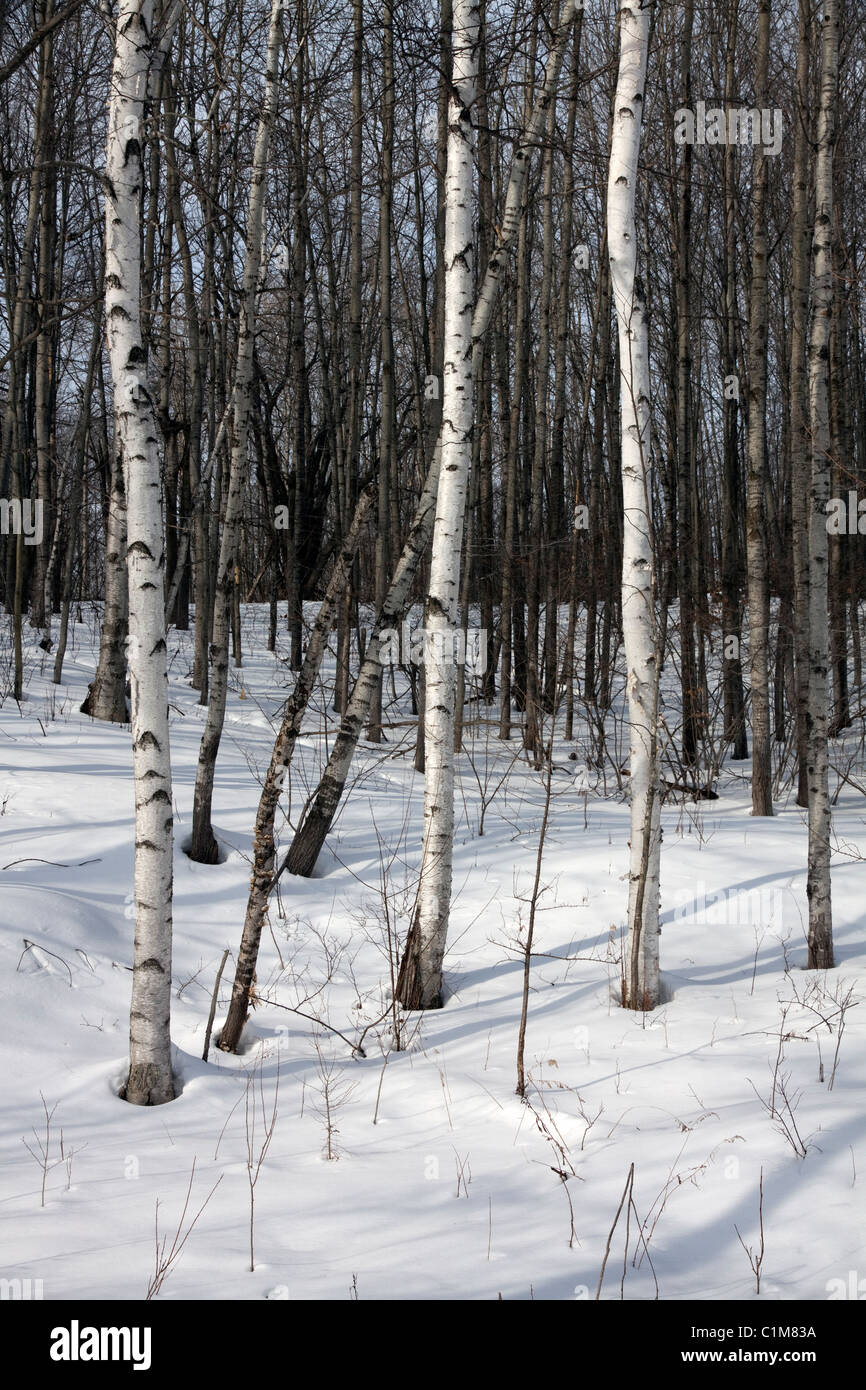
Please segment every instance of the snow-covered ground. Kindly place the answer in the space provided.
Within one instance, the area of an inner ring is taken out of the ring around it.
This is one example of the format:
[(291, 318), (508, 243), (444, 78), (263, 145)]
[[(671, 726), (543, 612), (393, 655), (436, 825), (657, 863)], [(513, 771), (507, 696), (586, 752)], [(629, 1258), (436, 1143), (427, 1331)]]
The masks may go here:
[[(393, 1050), (389, 931), (405, 934), (418, 863), (423, 792), (402, 676), (386, 745), (362, 745), (344, 807), (312, 881), (284, 877), (258, 962), (258, 997), (241, 1056), (201, 1055), (214, 978), (224, 949), (236, 952), (244, 912), (253, 819), (275, 717), (290, 688), (282, 614), (277, 657), (266, 652), (267, 608), (246, 608), (244, 669), (234, 671), (214, 799), (214, 822), (226, 859), (215, 868), (192, 864), (184, 854), (203, 713), (188, 683), (192, 634), (170, 634), (173, 761), (176, 812), (173, 1037), (182, 1092), (171, 1106), (139, 1110), (116, 1098), (125, 1069), (132, 952), (133, 804), (129, 729), (97, 724), (77, 712), (95, 666), (98, 611), (86, 605), (72, 634), (62, 687), (29, 633), (27, 699), (0, 708), (0, 960), (4, 1041), (0, 1146), (0, 1277), (41, 1282), (44, 1299), (144, 1299), (155, 1270), (155, 1222), (171, 1248), (194, 1172), (182, 1236), (207, 1202), (160, 1291), (160, 1299), (594, 1298), (609, 1235), (633, 1164), (625, 1275), (626, 1203), (611, 1241), (601, 1298), (662, 1299), (755, 1299), (748, 1248), (760, 1250), (759, 1183), (763, 1173), (762, 1298), (820, 1300), (865, 1292), (863, 1087), (866, 1080), (865, 809), (862, 749), (834, 807), (833, 901), (838, 969), (821, 976), (805, 973), (805, 815), (785, 793), (772, 820), (751, 819), (747, 763), (725, 767), (718, 800), (664, 805), (662, 969), (667, 1001), (648, 1017), (620, 1009), (618, 957), (626, 903), (627, 805), (608, 768), (606, 789), (584, 763), (584, 744), (556, 743), (551, 816), (541, 870), (527, 1040), (528, 1106), (514, 1094), (524, 937), (544, 803), (544, 779), (497, 739), (494, 708), (469, 727), (459, 769), (453, 913), (444, 1010), (404, 1020), (405, 1050)], [(294, 759), (290, 813), (297, 820), (337, 725), (319, 698)], [(255, 1270), (250, 1272), (249, 1152), (255, 1167), (275, 1109), (277, 1114), (255, 1189)], [(340, 1036), (277, 1004), (327, 1022), (366, 1052), (360, 1058)], [(233, 972), (229, 959), (215, 1025), (224, 1017)], [(40, 1144), (49, 1149), (43, 1204)]]

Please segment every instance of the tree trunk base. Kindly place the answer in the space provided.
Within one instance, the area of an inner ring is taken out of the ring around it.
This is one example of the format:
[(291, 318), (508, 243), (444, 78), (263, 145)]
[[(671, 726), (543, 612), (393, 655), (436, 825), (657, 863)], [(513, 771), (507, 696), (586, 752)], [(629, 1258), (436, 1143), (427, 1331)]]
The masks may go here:
[(810, 944), (808, 953), (807, 970), (825, 970), (835, 968), (834, 953), (832, 942), (822, 944)]
[(127, 1103), (142, 1106), (159, 1105), (175, 1100), (176, 1094), (173, 1078), (169, 1069), (167, 1076), (165, 1069), (153, 1063), (142, 1063), (131, 1067), (126, 1084), (120, 1094)]
[(323, 815), (313, 806), (308, 815), (296, 834), (288, 853), (286, 865), (288, 872), (296, 876), (311, 877), (331, 824), (331, 819)]
[(211, 829), (207, 827), (206, 829), (197, 833), (194, 829), (192, 838), (186, 850), (187, 857), (194, 862), (209, 865), (217, 865), (220, 861), (220, 853), (218, 844)]
[(443, 1001), (441, 987), (431, 993), (428, 986), (426, 992), (421, 963), (420, 932), (416, 916), (408, 936), (395, 988), (395, 998), (402, 1008), (408, 1011), (436, 1010), (443, 1007)]
[(253, 990), (256, 977), (241, 996), (233, 992), (226, 1021), (216, 1040), (216, 1049), (233, 1054), (237, 1052), (249, 1014), (250, 996)]
[(96, 679), (89, 685), (87, 694), (80, 707), (80, 712), (94, 719), (121, 724), (129, 723), (130, 715), (126, 702), (125, 693), (115, 694), (108, 700), (103, 698), (103, 687), (101, 682)]
[(217, 1049), (226, 1053), (236, 1054), (248, 1016), (245, 1012), (242, 1019), (234, 1018), (231, 1007), (225, 1024), (218, 1036), (215, 1044)]

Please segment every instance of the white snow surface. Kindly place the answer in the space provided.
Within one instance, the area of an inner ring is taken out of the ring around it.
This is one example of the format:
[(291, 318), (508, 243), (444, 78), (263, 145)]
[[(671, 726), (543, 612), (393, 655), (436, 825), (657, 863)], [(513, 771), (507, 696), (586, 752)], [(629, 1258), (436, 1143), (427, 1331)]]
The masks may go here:
[[(0, 1276), (41, 1281), (44, 1299), (145, 1299), (155, 1269), (155, 1225), (171, 1247), (196, 1166), (182, 1236), (207, 1202), (157, 1295), (161, 1299), (593, 1299), (617, 1208), (634, 1164), (626, 1266), (625, 1207), (611, 1241), (602, 1299), (755, 1299), (755, 1280), (743, 1244), (758, 1251), (760, 1174), (765, 1238), (760, 1298), (821, 1300), (866, 1272), (864, 1240), (866, 1036), (864, 922), (866, 831), (862, 741), (833, 741), (834, 835), (833, 900), (837, 969), (806, 973), (805, 814), (783, 786), (773, 820), (750, 817), (749, 763), (725, 763), (717, 801), (666, 800), (663, 813), (661, 962), (666, 1002), (646, 1016), (619, 1007), (619, 955), (627, 901), (627, 805), (609, 766), (605, 780), (588, 764), (585, 728), (574, 744), (555, 738), (552, 808), (539, 881), (526, 1053), (529, 1104), (514, 1094), (525, 936), (544, 804), (544, 778), (497, 736), (498, 707), (474, 706), (457, 772), (454, 894), (443, 1010), (405, 1018), (405, 1050), (392, 1047), (388, 932), (406, 933), (420, 856), (423, 779), (413, 771), (414, 737), (404, 676), (386, 674), (386, 744), (361, 744), (340, 814), (311, 881), (283, 875), (260, 951), (255, 1008), (239, 1055), (201, 1057), (211, 994), (223, 949), (236, 953), (243, 921), (255, 810), (281, 704), (291, 689), (283, 606), (276, 655), (266, 652), (267, 607), (244, 608), (244, 667), (233, 668), (214, 799), (214, 825), (226, 857), (214, 868), (191, 863), (185, 854), (203, 712), (189, 683), (192, 632), (169, 634), (172, 758), (176, 815), (172, 1032), (180, 1094), (172, 1105), (140, 1110), (117, 1098), (125, 1074), (132, 953), (133, 803), (129, 728), (97, 724), (78, 711), (96, 664), (99, 606), (83, 604), (72, 627), (62, 686), (28, 628), (26, 700), (0, 707), (0, 983), (4, 1038), (0, 1148)], [(296, 823), (339, 724), (323, 687), (308, 715), (282, 810)], [(255, 1167), (279, 1082), (276, 1122), (255, 1189), (255, 1270), (250, 1271), (247, 1119)], [(52, 1113), (44, 1208), (38, 1145), (46, 1140), (42, 1097)], [(230, 956), (220, 992), (215, 1033), (225, 1015), (234, 965)], [(328, 1157), (325, 1087), (335, 1129)], [(620, 717), (610, 736), (625, 748)]]

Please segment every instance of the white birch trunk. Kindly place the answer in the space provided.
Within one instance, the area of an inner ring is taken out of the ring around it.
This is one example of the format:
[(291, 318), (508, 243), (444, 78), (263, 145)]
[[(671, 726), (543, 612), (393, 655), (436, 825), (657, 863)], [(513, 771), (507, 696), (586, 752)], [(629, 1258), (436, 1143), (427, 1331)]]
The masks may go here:
[(429, 1008), (441, 1005), (442, 962), (447, 932), (452, 875), (454, 772), (455, 642), (459, 604), (461, 554), (473, 424), (473, 268), (474, 252), (472, 107), (475, 101), (479, 12), (476, 0), (453, 0), (453, 72), (448, 113), (444, 264), (445, 280), (441, 460), (426, 610), (425, 673), (425, 795), (422, 863), (412, 953), (414, 968), (404, 973), (402, 1001), (406, 1007)]
[(124, 1097), (134, 1104), (159, 1104), (173, 1099), (170, 1033), (173, 835), (164, 612), (164, 544), (160, 489), (159, 433), (147, 376), (140, 322), (140, 217), (142, 182), (143, 118), (153, 51), (154, 0), (119, 0), (108, 122), (105, 181), (106, 223), (105, 297), (107, 342), (113, 388), (115, 427), (124, 470), (127, 510), (127, 565), (129, 600), (129, 661), (136, 829), (134, 870), (135, 936), (130, 1028), (130, 1069)]
[(660, 832), (657, 755), (658, 668), (660, 659), (655, 645), (650, 458), (650, 392), (648, 334), (643, 289), (637, 274), (635, 200), (651, 8), (639, 0), (624, 0), (620, 9), (620, 59), (613, 120), (607, 200), (609, 262), (618, 326), (621, 381), (621, 458), (624, 513), (622, 615), (630, 724), (630, 781), (631, 815), (628, 934), (623, 972), (623, 1004), (642, 1011), (657, 1006), (659, 995), (658, 953)]
[(807, 895), (809, 905), (808, 968), (833, 968), (834, 962), (831, 907), (829, 770), (828, 765), (828, 675), (829, 655), (827, 506), (831, 488), (829, 397), (830, 334), (833, 310), (833, 155), (839, 36), (838, 0), (824, 0), (821, 91), (815, 183), (814, 270), (811, 331), (809, 347), (809, 387), (811, 439), (811, 482), (809, 546), (809, 610), (808, 759), (807, 765), (809, 816)]

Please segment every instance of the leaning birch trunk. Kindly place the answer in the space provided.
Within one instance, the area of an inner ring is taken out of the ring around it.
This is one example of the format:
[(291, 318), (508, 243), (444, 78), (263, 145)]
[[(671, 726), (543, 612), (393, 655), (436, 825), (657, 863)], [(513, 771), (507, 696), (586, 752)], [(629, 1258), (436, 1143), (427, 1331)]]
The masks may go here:
[(828, 551), (827, 514), (831, 483), (829, 400), (829, 345), (833, 306), (833, 156), (839, 36), (838, 0), (824, 0), (821, 89), (815, 183), (814, 273), (809, 361), (809, 387), (811, 442), (811, 483), (809, 545), (809, 601), (808, 776), (809, 814), (807, 895), (809, 905), (808, 968), (826, 969), (834, 966), (831, 905), (829, 776), (828, 771)]
[(124, 1095), (132, 1104), (159, 1104), (173, 1099), (170, 1033), (172, 922), (172, 790), (169, 745), (166, 645), (163, 609), (164, 545), (160, 496), (159, 432), (147, 376), (140, 321), (140, 211), (144, 112), (153, 52), (154, 0), (120, 0), (117, 18), (104, 178), (106, 210), (105, 295), (107, 342), (113, 388), (115, 428), (125, 478), (132, 742), (135, 798), (135, 937), (130, 1026), (130, 1067)]
[(608, 249), (619, 336), (621, 384), (621, 462), (624, 517), (622, 585), (622, 617), (630, 724), (630, 780), (631, 814), (628, 933), (623, 971), (623, 1005), (644, 1011), (656, 1007), (659, 997), (658, 959), (660, 832), (657, 751), (659, 656), (655, 644), (650, 457), (650, 388), (647, 321), (642, 284), (636, 273), (637, 242), (635, 205), (641, 125), (651, 11), (638, 0), (623, 0), (620, 11), (620, 59), (614, 110), (607, 197)]
[[(330, 757), (315, 796), (302, 819), (285, 863), (290, 873), (310, 877), (340, 803), (357, 743), (373, 698), (380, 665), (381, 633), (403, 615), (417, 568), (432, 535), (440, 468), (440, 446), (437, 442), (411, 528), (385, 600), (367, 646), (364, 660)], [(487, 263), (472, 322), (473, 350), (480, 361), (480, 342), (488, 329), (510, 249), (520, 225), (523, 197), (528, 171), (550, 104), (554, 98), (563, 57), (580, 0), (567, 0), (548, 56), (542, 88), (525, 127), (511, 165), (497, 247)]]
[(441, 1006), (442, 964), (448, 925), (452, 876), (454, 776), (455, 644), (459, 603), (461, 553), (473, 431), (473, 272), (474, 252), (472, 111), (476, 94), (478, 19), (477, 0), (453, 0), (453, 65), (449, 101), (445, 195), (443, 407), (440, 438), (441, 470), (433, 532), (429, 585), (426, 605), (425, 664), (425, 788), (422, 860), (415, 918), (397, 986), (398, 999), (405, 1009), (430, 1008)]
[(285, 866), (290, 873), (307, 877), (311, 875), (339, 805), (357, 744), (371, 705), (380, 673), (384, 634), (393, 628), (405, 612), (415, 574), (432, 532), (440, 470), (440, 448), (437, 444), (410, 531), (384, 603), (376, 619), (367, 642), (363, 663), (341, 722), (340, 730), (314, 799), (306, 811), (286, 857)]
[(264, 101), (257, 132), (251, 179), (247, 224), (247, 240), (239, 316), (237, 356), (234, 387), (235, 413), (226, 509), (218, 562), (210, 654), (209, 698), (196, 775), (190, 856), (195, 862), (216, 863), (219, 849), (210, 823), (215, 769), (224, 722), (228, 679), (228, 652), (236, 550), (246, 468), (249, 427), (253, 405), (253, 374), (257, 295), (262, 263), (267, 167), (271, 128), (277, 106), (279, 65), (282, 52), (281, 0), (273, 0), (267, 46)]
[(378, 494), (378, 483), (371, 481), (360, 495), (351, 527), (343, 542), (314, 626), (292, 694), (286, 705), (261, 794), (256, 818), (253, 845), (254, 856), (249, 895), (228, 1016), (217, 1045), (227, 1053), (236, 1051), (248, 1014), (250, 993), (254, 979), (259, 946), (270, 894), (276, 881), (274, 830), (275, 817), (307, 706), (317, 679), (338, 604), (348, 584), (352, 568), (373, 502)]

